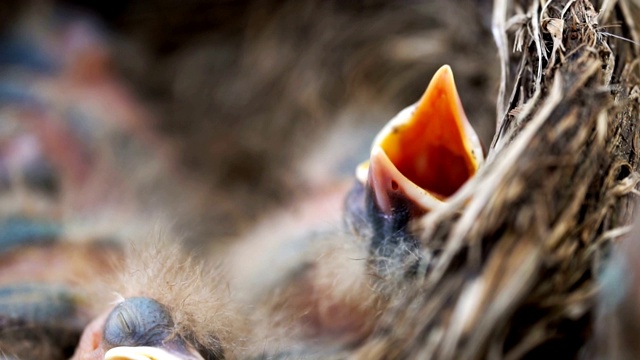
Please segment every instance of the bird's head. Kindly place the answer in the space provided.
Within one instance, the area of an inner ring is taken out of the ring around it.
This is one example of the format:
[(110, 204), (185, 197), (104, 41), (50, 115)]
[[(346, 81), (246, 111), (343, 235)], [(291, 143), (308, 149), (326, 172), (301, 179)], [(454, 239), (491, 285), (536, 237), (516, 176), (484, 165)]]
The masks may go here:
[(86, 329), (80, 344), (73, 359), (136, 360), (205, 360), (225, 358), (221, 348), (213, 349), (199, 349), (194, 344), (177, 332), (171, 311), (164, 305), (149, 297), (131, 297), (120, 302), (108, 312), (97, 318)]
[(358, 233), (364, 228), (372, 230), (374, 238), (388, 239), (399, 233), (404, 233), (410, 220), (439, 207), (448, 198), (458, 191), (476, 172), (483, 162), (482, 144), (466, 116), (456, 89), (451, 68), (446, 64), (437, 71), (421, 99), (417, 103), (406, 108), (388, 122), (374, 139), (369, 160), (360, 164), (356, 171), (357, 183), (347, 199), (347, 218)]

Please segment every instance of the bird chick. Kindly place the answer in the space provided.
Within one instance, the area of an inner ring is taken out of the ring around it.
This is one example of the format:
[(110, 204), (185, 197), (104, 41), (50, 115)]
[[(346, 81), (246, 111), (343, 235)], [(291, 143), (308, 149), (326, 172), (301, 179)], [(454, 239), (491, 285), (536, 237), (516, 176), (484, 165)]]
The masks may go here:
[(124, 263), (109, 282), (109, 288), (116, 292), (115, 302), (87, 326), (72, 359), (79, 360), (88, 359), (212, 359), (233, 358), (242, 346), (243, 336), (247, 331), (243, 327), (243, 319), (230, 297), (225, 274), (221, 269), (196, 260), (191, 256), (187, 256), (179, 246), (162, 240), (138, 243), (128, 248)]
[(371, 250), (376, 257), (385, 258), (415, 250), (417, 245), (409, 226), (411, 221), (432, 210), (438, 209), (445, 200), (455, 194), (476, 172), (483, 162), (483, 150), (479, 138), (467, 119), (455, 86), (453, 75), (449, 66), (445, 65), (437, 71), (420, 101), (404, 109), (386, 125), (374, 139), (369, 160), (359, 165), (356, 171), (356, 182), (346, 201), (347, 222), (356, 233), (371, 240)]

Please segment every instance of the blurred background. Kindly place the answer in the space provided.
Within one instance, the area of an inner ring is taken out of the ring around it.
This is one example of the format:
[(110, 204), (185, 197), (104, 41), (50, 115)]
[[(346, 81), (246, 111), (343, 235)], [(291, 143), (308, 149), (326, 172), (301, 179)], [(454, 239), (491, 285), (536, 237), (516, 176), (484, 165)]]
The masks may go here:
[[(465, 111), (487, 147), (495, 128), (495, 111), (499, 66), (490, 30), (490, 3), (478, 0), (387, 1), (375, 0), (337, 1), (308, 0), (300, 1), (149, 0), (102, 2), (82, 1), (8, 1), (0, 3), (0, 23), (5, 45), (0, 58), (10, 62), (16, 42), (16, 27), (41, 39), (57, 32), (73, 32), (72, 41), (45, 44), (53, 57), (65, 57), (79, 44), (95, 41), (90, 60), (81, 61), (84, 72), (101, 72), (128, 92), (123, 97), (149, 114), (138, 126), (159, 139), (154, 144), (168, 150), (172, 170), (198, 188), (198, 205), (180, 225), (197, 235), (201, 230), (214, 235), (231, 235), (272, 207), (282, 205), (336, 177), (351, 177), (356, 164), (368, 156), (368, 146), (380, 127), (400, 110), (419, 99), (436, 69), (445, 64), (451, 64)], [(167, 186), (175, 199), (188, 191)], [(64, 27), (73, 19), (81, 19), (86, 26)], [(108, 113), (120, 105), (115, 104), (101, 109)]]

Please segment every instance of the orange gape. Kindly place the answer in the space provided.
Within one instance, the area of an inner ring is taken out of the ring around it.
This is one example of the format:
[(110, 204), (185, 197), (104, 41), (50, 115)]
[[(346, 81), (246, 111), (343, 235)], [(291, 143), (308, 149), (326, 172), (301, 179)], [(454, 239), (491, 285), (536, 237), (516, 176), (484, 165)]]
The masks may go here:
[(411, 117), (406, 123), (394, 126), (386, 137), (379, 144), (400, 173), (413, 183), (441, 200), (454, 194), (475, 172), (478, 165), (472, 154), (472, 150), (467, 138), (466, 130), (463, 122), (464, 114), (458, 98), (449, 67), (443, 67), (434, 77)]
[(374, 140), (369, 160), (362, 163), (356, 168), (356, 179), (370, 192), (369, 199), (374, 200), (372, 204), (386, 216), (403, 213), (408, 207), (415, 214), (431, 211), (442, 205), (444, 201), (455, 193), (474, 175), (483, 162), (483, 153), (481, 143), (466, 117), (456, 89), (451, 68), (445, 65), (437, 71), (419, 102), (402, 110), (382, 128)]

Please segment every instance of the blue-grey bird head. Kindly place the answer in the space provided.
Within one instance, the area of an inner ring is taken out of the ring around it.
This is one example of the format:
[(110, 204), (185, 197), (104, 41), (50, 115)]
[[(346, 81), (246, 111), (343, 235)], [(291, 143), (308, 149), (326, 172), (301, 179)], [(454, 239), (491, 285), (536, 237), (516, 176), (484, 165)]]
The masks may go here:
[(131, 297), (119, 302), (106, 316), (96, 319), (98, 329), (92, 330), (90, 325), (83, 336), (89, 341), (87, 346), (80, 345), (72, 359), (136, 360), (215, 360), (224, 359), (224, 352), (221, 346), (202, 345), (183, 327), (178, 326), (174, 321), (171, 309), (165, 305), (149, 297)]

